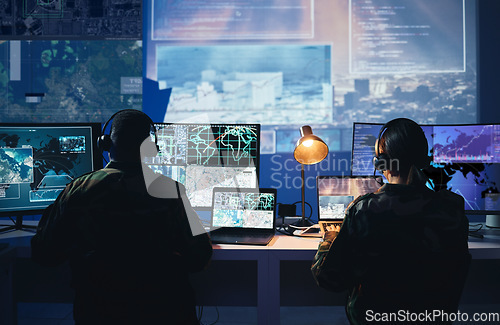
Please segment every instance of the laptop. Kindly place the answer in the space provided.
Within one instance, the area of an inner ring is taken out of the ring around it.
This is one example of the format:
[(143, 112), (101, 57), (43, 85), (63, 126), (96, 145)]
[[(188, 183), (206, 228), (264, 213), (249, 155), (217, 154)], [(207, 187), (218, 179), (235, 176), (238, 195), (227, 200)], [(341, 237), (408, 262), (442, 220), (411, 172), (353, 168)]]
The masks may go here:
[(316, 180), (318, 203), (318, 222), (321, 234), (325, 232), (327, 226), (341, 226), (345, 216), (345, 212), (349, 204), (359, 196), (375, 192), (381, 187), (382, 181), (382, 176), (317, 176)]
[(217, 188), (213, 188), (211, 228), (210, 236), (213, 243), (234, 244), (263, 245), (267, 245), (275, 235), (276, 207), (276, 189), (264, 188)]

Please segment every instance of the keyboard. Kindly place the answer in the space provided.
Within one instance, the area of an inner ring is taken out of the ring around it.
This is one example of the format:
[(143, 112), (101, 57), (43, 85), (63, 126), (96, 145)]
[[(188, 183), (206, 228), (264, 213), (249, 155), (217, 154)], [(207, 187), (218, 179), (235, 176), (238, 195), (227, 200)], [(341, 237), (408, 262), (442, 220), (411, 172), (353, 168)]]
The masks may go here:
[(271, 240), (274, 235), (273, 233), (258, 233), (260, 232), (252, 233), (244, 233), (246, 234), (238, 233), (228, 233), (214, 232), (210, 234), (213, 243), (241, 244), (246, 244), (265, 245)]
[(320, 221), (319, 225), (320, 225), (321, 232), (326, 232), (327, 227), (334, 226), (341, 226), (343, 222), (341, 221)]

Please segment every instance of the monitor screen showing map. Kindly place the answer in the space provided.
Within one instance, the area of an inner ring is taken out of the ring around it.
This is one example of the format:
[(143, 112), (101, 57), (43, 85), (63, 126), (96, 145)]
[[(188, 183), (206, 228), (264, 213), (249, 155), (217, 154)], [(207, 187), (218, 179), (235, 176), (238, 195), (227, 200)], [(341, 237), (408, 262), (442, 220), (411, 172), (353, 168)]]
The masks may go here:
[(190, 202), (194, 208), (203, 210), (210, 209), (212, 202), (212, 192), (214, 187), (253, 188), (258, 187), (260, 139), (260, 125), (256, 124), (176, 124), (156, 123), (156, 133), (159, 152), (156, 157), (145, 157), (145, 163), (156, 172), (169, 177), (185, 185)]
[(274, 225), (274, 220), (276, 201), (276, 191), (267, 189), (251, 190), (231, 189), (215, 188), (213, 196), (212, 223), (212, 227), (268, 229), (273, 229)]
[(29, 214), (38, 213), (53, 202), (65, 187), (69, 183), (76, 178), (95, 169), (100, 168), (98, 164), (102, 161), (95, 153), (95, 140), (100, 131), (100, 124), (96, 123), (89, 124), (0, 124), (0, 215)]

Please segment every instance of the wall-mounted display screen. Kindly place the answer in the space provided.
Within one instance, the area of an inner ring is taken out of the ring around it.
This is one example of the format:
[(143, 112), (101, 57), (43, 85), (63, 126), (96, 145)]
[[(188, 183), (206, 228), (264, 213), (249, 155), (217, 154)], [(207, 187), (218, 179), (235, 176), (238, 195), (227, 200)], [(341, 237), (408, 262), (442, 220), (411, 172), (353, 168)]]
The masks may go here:
[(127, 108), (142, 109), (142, 41), (106, 40), (83, 41), (79, 40), (44, 40), (18, 41), (0, 41), (0, 122), (17, 123), (53, 123), (104, 122), (113, 114), (119, 110)]
[[(260, 123), (266, 136), (262, 138), (264, 153), (280, 152), (289, 146), (288, 130), (298, 130), (301, 125), (326, 125), (332, 129), (350, 129), (355, 121), (384, 123), (397, 117), (411, 118), (421, 124), (461, 124), (477, 122), (477, 75), (476, 0), (342, 0), (334, 1), (326, 0), (216, 1), (204, 2), (147, 0), (144, 6), (146, 12), (144, 26), (146, 77), (158, 83), (161, 89), (171, 89), (170, 101), (154, 108), (162, 111), (165, 122), (179, 122), (203, 114), (210, 123)], [(329, 147), (350, 150), (349, 135), (346, 139), (334, 137)], [(299, 138), (298, 132), (293, 141)]]

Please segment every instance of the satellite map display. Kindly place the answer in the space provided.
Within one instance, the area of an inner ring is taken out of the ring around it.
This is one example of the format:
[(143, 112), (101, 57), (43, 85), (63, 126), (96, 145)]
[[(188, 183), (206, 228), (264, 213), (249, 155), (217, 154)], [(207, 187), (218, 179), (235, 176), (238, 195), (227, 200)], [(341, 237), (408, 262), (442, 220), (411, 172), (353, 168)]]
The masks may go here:
[(33, 182), (33, 152), (32, 148), (0, 148), (0, 184), (29, 183)]
[[(127, 108), (142, 109), (142, 41), (65, 41), (8, 41), (0, 42), (0, 122), (104, 122), (116, 111)], [(35, 102), (29, 101), (27, 94), (34, 94), (38, 96)]]
[(3, 0), (0, 4), (0, 39), (55, 39), (59, 38), (102, 39), (142, 39), (142, 0)]
[[(92, 141), (92, 127), (45, 127), (41, 126), (29, 127), (0, 126), (0, 212), (36, 209), (42, 209), (55, 200), (68, 183), (77, 177), (93, 170)], [(68, 137), (79, 140), (72, 143), (67, 142)]]
[(206, 166), (188, 165), (186, 171), (186, 190), (191, 203), (194, 207), (210, 206), (212, 201), (212, 193), (214, 187), (226, 187), (249, 188), (253, 188), (257, 187), (257, 171), (256, 167), (226, 167)]
[(269, 229), (273, 227), (274, 208), (275, 204), (275, 198), (273, 194), (267, 193), (217, 192), (214, 201), (214, 207), (213, 226), (218, 227), (239, 227)]

